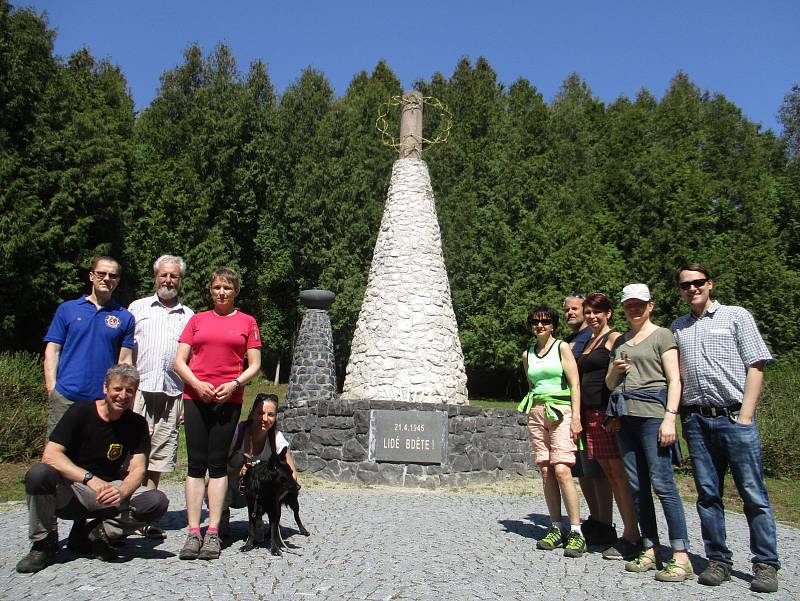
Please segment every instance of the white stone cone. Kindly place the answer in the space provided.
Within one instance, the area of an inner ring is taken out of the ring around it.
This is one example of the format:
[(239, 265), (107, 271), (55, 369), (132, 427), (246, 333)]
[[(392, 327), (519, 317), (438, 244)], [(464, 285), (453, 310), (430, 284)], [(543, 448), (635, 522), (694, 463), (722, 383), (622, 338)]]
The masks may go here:
[(341, 399), (376, 399), (455, 404), (468, 404), (464, 360), (451, 298), (451, 293), (442, 253), (440, 232), (428, 168), (423, 159), (405, 158), (394, 163), (389, 192), (376, 244), (367, 286), (355, 331)]

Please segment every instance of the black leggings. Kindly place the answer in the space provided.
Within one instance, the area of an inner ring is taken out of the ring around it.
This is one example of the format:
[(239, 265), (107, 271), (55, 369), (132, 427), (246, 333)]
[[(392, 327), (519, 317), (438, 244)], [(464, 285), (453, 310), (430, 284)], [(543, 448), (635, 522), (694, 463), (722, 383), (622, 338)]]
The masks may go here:
[(220, 478), (227, 475), (227, 457), (232, 438), (241, 413), (241, 405), (236, 403), (216, 404), (193, 400), (185, 400), (184, 407), (185, 431), (188, 462), (187, 476), (194, 478), (204, 478), (207, 471), (210, 478)]

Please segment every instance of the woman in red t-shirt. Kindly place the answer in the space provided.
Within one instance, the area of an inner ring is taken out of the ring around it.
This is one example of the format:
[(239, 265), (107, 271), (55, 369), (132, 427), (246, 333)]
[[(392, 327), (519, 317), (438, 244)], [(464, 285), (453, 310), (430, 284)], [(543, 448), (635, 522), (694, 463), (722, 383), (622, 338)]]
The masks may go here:
[[(244, 385), (259, 372), (261, 359), (259, 327), (253, 317), (237, 310), (234, 303), (240, 291), (239, 276), (234, 270), (223, 267), (213, 272), (209, 289), (214, 309), (193, 315), (180, 337), (174, 368), (184, 381), (184, 409), (188, 467), (185, 489), (189, 534), (180, 554), (180, 559), (216, 559), (220, 553), (218, 529), (227, 488), (227, 453), (240, 416)], [(206, 472), (209, 476), (208, 487), (209, 524), (205, 537), (201, 540), (200, 524)], [(247, 369), (243, 368), (245, 355), (247, 359)]]

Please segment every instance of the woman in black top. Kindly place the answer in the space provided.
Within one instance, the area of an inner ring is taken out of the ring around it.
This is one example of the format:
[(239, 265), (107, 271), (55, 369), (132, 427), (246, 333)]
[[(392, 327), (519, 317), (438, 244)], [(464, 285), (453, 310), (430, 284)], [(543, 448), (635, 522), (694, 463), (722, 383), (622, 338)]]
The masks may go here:
[(627, 478), (615, 437), (606, 421), (605, 411), (610, 394), (605, 382), (610, 356), (610, 351), (620, 334), (611, 330), (609, 324), (613, 311), (610, 299), (602, 293), (593, 293), (586, 297), (584, 304), (584, 319), (592, 330), (592, 335), (577, 360), (581, 383), (581, 414), (585, 436), (587, 456), (599, 462), (610, 484), (614, 497), (623, 519), (624, 527), (623, 535), (615, 544), (604, 551), (603, 557), (607, 559), (633, 559), (640, 553), (641, 547), (637, 518)]

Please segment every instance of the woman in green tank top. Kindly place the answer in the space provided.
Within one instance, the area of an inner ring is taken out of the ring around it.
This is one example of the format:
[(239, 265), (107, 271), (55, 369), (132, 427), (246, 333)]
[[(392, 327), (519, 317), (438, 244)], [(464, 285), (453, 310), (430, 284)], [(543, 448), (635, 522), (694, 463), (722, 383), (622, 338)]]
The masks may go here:
[[(530, 389), (518, 410), (528, 412), (528, 429), (537, 464), (541, 471), (546, 502), (552, 526), (537, 544), (537, 548), (547, 550), (563, 547), (566, 557), (579, 557), (586, 552), (586, 543), (580, 528), (579, 498), (571, 471), (581, 430), (580, 411), (580, 387), (576, 362), (569, 346), (553, 337), (558, 321), (558, 313), (548, 307), (540, 306), (530, 311), (527, 325), (537, 341), (521, 354)], [(567, 534), (561, 531), (561, 501), (563, 497), (571, 528)]]

